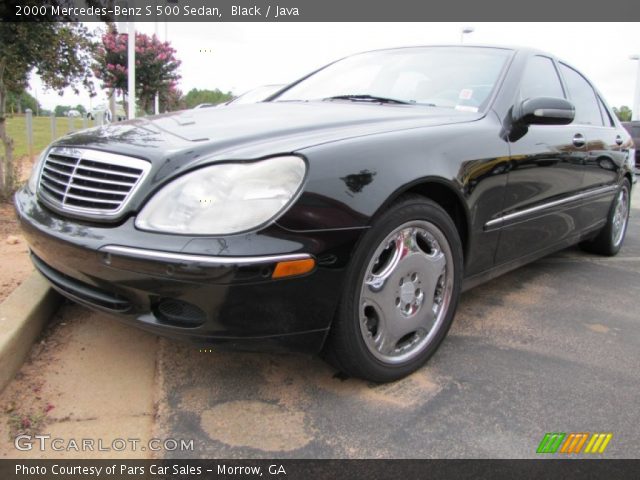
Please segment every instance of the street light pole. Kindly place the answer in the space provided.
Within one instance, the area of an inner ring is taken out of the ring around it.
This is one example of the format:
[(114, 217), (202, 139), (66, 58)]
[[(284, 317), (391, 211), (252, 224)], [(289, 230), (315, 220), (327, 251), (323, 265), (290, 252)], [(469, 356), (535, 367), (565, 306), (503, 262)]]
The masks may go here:
[[(159, 93), (156, 91), (154, 99), (154, 114), (157, 115), (159, 114)], [(154, 26), (156, 41), (159, 37), (159, 28), (158, 23), (156, 20), (154, 23)]]
[(135, 22), (128, 22), (128, 97), (128, 118), (131, 119), (135, 118), (135, 104), (136, 100), (135, 83)]
[(640, 53), (635, 55), (631, 55), (629, 58), (638, 62), (638, 67), (636, 77), (634, 97), (632, 108), (632, 120), (640, 121)]

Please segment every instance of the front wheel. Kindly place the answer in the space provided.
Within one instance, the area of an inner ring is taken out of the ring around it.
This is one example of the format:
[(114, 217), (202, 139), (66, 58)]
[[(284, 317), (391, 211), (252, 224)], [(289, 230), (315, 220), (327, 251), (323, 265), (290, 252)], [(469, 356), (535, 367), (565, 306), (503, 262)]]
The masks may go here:
[(609, 256), (617, 255), (623, 243), (627, 228), (630, 211), (631, 187), (629, 180), (625, 178), (620, 185), (610, 209), (605, 226), (593, 240), (582, 242), (581, 247), (588, 252)]
[(419, 368), (436, 350), (444, 338), (452, 322), (459, 297), (462, 272), (462, 247), (455, 225), (446, 212), (438, 205), (427, 199), (412, 196), (404, 199), (393, 206), (378, 218), (358, 246), (347, 275), (347, 284), (328, 341), (329, 359), (346, 374), (377, 382), (392, 381), (403, 377)]

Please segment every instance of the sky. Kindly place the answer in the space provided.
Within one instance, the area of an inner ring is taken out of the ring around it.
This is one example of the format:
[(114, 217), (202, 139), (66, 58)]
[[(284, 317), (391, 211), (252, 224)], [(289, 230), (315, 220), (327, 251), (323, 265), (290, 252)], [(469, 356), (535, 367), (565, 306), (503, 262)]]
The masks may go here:
[[(387, 23), (185, 23), (156, 23), (136, 23), (136, 30), (152, 35), (157, 27), (160, 38), (164, 39), (166, 25), (168, 37), (181, 61), (179, 88), (185, 93), (193, 88), (231, 91), (236, 95), (260, 85), (291, 82), (332, 61), (350, 54), (373, 49), (402, 46), (440, 44), (460, 44), (462, 27), (472, 27), (474, 32), (464, 35), (464, 44), (510, 45), (535, 47), (555, 55), (582, 71), (596, 85), (611, 106), (632, 105), (638, 62), (629, 59), (630, 54), (640, 54), (640, 23)], [(77, 96), (69, 89), (61, 98), (56, 92), (46, 91), (35, 74), (31, 78), (30, 93), (36, 96), (44, 108), (52, 109), (58, 104), (94, 106), (105, 101), (105, 94), (97, 88), (99, 95), (91, 101), (86, 91)], [(104, 27), (98, 23), (87, 25), (91, 28)]]

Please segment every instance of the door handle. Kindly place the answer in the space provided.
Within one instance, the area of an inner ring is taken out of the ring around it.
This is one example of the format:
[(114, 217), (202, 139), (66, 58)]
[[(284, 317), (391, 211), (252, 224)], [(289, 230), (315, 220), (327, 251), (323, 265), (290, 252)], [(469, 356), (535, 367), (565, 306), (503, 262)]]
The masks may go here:
[(577, 147), (581, 147), (585, 146), (586, 142), (584, 137), (582, 134), (578, 133), (573, 137), (573, 145)]
[(617, 135), (615, 141), (618, 146), (622, 145), (623, 144), (623, 140), (621, 136), (619, 135)]

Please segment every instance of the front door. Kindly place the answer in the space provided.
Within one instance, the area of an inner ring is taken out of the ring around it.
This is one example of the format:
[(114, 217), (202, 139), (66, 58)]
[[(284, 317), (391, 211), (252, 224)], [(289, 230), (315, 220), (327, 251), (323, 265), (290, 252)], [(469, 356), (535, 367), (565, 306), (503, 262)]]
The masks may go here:
[[(582, 125), (530, 125), (522, 136), (510, 141), (511, 168), (508, 174), (503, 214), (487, 227), (500, 227), (500, 238), (496, 255), (496, 264), (502, 264), (514, 259), (541, 251), (558, 244), (569, 241), (574, 236), (580, 220), (580, 203), (577, 196), (583, 188), (587, 138)], [(543, 97), (567, 98), (553, 59), (538, 55), (530, 58), (522, 78), (520, 90), (520, 99)]]

